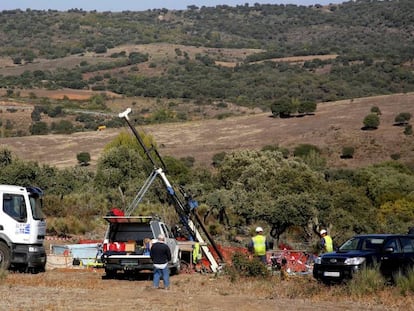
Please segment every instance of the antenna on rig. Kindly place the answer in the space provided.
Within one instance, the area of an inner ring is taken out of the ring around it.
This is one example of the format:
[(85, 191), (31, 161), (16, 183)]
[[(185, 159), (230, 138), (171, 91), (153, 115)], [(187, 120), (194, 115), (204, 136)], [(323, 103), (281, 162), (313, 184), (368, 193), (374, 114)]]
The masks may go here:
[(161, 165), (163, 171), (167, 171), (166, 166), (163, 160), (156, 149), (152, 144), (150, 149), (147, 147), (139, 134), (136, 129), (131, 123), (128, 115), (132, 112), (131, 108), (127, 108), (124, 112), (119, 113), (119, 117), (125, 119), (128, 125), (131, 129), (134, 135), (143, 149), (145, 154), (148, 158), (154, 167), (155, 167), (159, 166), (151, 153), (153, 151), (156, 156), (156, 157)]

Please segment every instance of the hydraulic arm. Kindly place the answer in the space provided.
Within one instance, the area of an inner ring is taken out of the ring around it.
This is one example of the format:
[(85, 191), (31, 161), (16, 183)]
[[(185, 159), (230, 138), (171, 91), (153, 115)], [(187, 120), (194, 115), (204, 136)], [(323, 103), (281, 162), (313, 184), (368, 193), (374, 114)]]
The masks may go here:
[(221, 261), (223, 261), (223, 257), (215, 242), (205, 227), (196, 210), (197, 203), (180, 188), (182, 196), (186, 199), (185, 203), (180, 199), (177, 193), (165, 174), (166, 169), (165, 164), (157, 150), (154, 146), (148, 148), (135, 128), (131, 123), (128, 116), (132, 109), (129, 108), (118, 115), (119, 117), (124, 119), (132, 131), (140, 145), (143, 149), (145, 154), (152, 164), (154, 169), (132, 203), (126, 211), (126, 215), (130, 215), (142, 199), (154, 180), (159, 177), (166, 188), (168, 195), (172, 199), (174, 207), (181, 222), (185, 227), (191, 236), (191, 239), (200, 243), (203, 252), (209, 261), (213, 272), (217, 272), (218, 265), (214, 257), (209, 250), (208, 246), (205, 244), (201, 235), (191, 218), (194, 218), (196, 225), (200, 227), (217, 254)]

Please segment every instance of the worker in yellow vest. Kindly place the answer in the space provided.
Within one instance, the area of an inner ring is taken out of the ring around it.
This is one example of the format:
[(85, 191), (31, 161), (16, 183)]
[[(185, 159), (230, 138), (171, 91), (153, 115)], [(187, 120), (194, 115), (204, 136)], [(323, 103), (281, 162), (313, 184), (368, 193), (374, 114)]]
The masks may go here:
[(322, 251), (322, 253), (332, 252), (333, 250), (333, 243), (332, 238), (328, 235), (326, 230), (324, 229), (323, 228), (320, 232), (321, 239), (320, 243)]
[(249, 248), (255, 257), (259, 259), (262, 263), (267, 264), (267, 261), (266, 252), (268, 249), (268, 244), (266, 240), (266, 238), (263, 234), (263, 228), (261, 227), (257, 227), (255, 231), (256, 231), (256, 235), (252, 238), (250, 243), (249, 244)]
[(193, 262), (194, 264), (198, 264), (202, 258), (201, 249), (200, 251), (200, 246), (199, 242), (195, 242), (193, 246), (193, 250), (192, 255)]

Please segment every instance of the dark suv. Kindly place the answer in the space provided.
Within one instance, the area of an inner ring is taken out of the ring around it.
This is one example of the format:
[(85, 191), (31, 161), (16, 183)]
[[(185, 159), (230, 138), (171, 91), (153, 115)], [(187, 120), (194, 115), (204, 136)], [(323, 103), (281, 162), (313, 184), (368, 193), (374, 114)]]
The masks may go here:
[(414, 267), (414, 235), (380, 234), (371, 234), (367, 235), (357, 235), (342, 244), (337, 251), (324, 254), (315, 259), (313, 271), (313, 277), (326, 283), (337, 282), (352, 278), (353, 273), (365, 267), (372, 267), (377, 264), (381, 272), (387, 279), (392, 280), (396, 273), (406, 273), (410, 267)]

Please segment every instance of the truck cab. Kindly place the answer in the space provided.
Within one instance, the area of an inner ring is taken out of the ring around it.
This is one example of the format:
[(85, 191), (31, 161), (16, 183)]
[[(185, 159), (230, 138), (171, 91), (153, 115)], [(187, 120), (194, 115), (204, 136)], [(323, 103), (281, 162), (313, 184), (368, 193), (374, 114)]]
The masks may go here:
[(42, 201), (43, 191), (35, 187), (24, 187), (12, 185), (0, 185), (0, 269), (15, 269), (21, 271), (26, 271), (37, 272), (45, 270), (46, 260), (46, 252), (43, 244), (46, 232), (46, 225), (45, 218), (42, 211)]
[(109, 224), (103, 243), (101, 259), (105, 269), (106, 277), (111, 278), (116, 276), (118, 272), (129, 273), (136, 273), (145, 270), (153, 270), (153, 264), (144, 241), (148, 240), (155, 242), (159, 234), (165, 235), (165, 242), (171, 250), (172, 260), (168, 263), (172, 273), (178, 273), (180, 268), (181, 253), (177, 242), (168, 226), (158, 218), (145, 216), (105, 216), (104, 218)]

